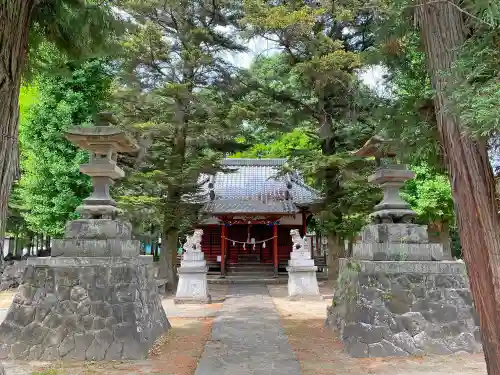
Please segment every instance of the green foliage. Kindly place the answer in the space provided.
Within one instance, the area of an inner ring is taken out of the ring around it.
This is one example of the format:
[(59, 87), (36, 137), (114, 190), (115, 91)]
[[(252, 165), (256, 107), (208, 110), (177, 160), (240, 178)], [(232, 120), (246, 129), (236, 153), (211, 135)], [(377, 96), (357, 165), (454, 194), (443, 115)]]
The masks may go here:
[(86, 0), (52, 0), (37, 2), (33, 9), (30, 20), (28, 50), (28, 71), (35, 74), (41, 72), (52, 73), (60, 68), (67, 70), (66, 64), (68, 60), (74, 61), (78, 60), (82, 61), (89, 58), (109, 56), (118, 52), (118, 38), (128, 25), (122, 17), (118, 16), (114, 2), (110, 1)]
[(387, 68), (387, 73), (385, 82), (389, 95), (383, 106), (372, 115), (379, 119), (377, 132), (383, 134), (388, 138), (397, 139), (399, 147), (399, 156), (412, 163), (423, 161), (435, 166), (442, 166), (442, 157), (440, 148), (438, 144), (438, 137), (434, 107), (432, 100), (434, 94), (430, 84), (430, 79), (427, 73), (425, 55), (422, 49), (419, 33), (412, 25), (411, 8), (407, 7), (408, 3), (404, 0), (388, 2), (381, 10), (384, 16), (376, 19), (372, 27), (375, 37), (376, 43), (368, 55), (371, 63), (380, 64)]
[[(485, 30), (485, 32), (474, 36), (466, 42), (455, 65), (454, 72), (456, 76), (455, 82), (450, 90), (450, 97), (452, 101), (451, 109), (458, 117), (462, 125), (475, 135), (482, 137), (489, 137), (498, 133), (500, 126), (500, 109), (498, 105), (500, 98), (500, 84), (498, 79), (500, 59), (500, 33), (496, 31)], [(500, 22), (500, 16), (496, 22)]]
[(37, 371), (30, 373), (33, 375), (58, 375), (59, 373), (59, 371), (57, 369), (51, 368), (50, 369), (46, 369), (41, 371)]
[(424, 163), (420, 165), (410, 166), (411, 170), (416, 174), (415, 178), (407, 182), (404, 190), (402, 194), (418, 215), (419, 221), (425, 224), (436, 222), (452, 222), (454, 218), (454, 208), (450, 184), (447, 175), (437, 172)]
[(32, 105), (36, 103), (39, 97), (39, 90), (36, 85), (32, 84), (33, 85), (28, 85), (21, 87), (19, 99), (20, 112), (20, 116), (21, 120), (28, 116), (29, 111)]
[[(418, 14), (412, 2), (405, 0), (394, 0), (378, 6), (381, 17), (377, 17), (372, 29), (376, 38), (376, 44), (370, 55), (374, 62), (381, 63), (389, 68), (388, 82), (392, 89), (391, 105), (383, 113), (383, 130), (401, 141), (401, 149), (406, 151), (405, 156), (412, 162), (425, 161), (442, 169), (443, 164), (436, 124), (436, 117), (433, 101), (434, 93), (427, 73), (424, 49), (421, 43), (419, 30), (417, 26)], [(498, 25), (500, 21), (500, 12), (497, 5), (490, 1), (464, 1), (459, 5), (464, 11), (466, 25), (469, 29), (466, 41), (456, 52), (458, 56), (453, 65), (452, 71), (439, 73), (452, 79), (448, 89), (448, 102), (445, 109), (458, 119), (464, 130), (484, 139), (497, 134), (499, 127), (499, 112), (497, 103), (499, 99), (498, 66), (500, 61)]]
[[(91, 60), (80, 66), (76, 65), (68, 66), (72, 73), (71, 78), (41, 74), (36, 77), (36, 100), (22, 116), (20, 127), (21, 159), (22, 176), (16, 191), (19, 195), (19, 201), (23, 216), (31, 230), (53, 236), (62, 235), (66, 220), (75, 218), (74, 210), (90, 192), (90, 183), (88, 178), (79, 172), (79, 165), (85, 162), (87, 155), (84, 151), (79, 150), (64, 138), (63, 131), (68, 127), (91, 122), (94, 115), (102, 108), (109, 94), (111, 78), (105, 62), (98, 60)], [(31, 100), (32, 88), (23, 89), (21, 103)]]
[(279, 135), (274, 141), (267, 143), (257, 143), (247, 150), (233, 154), (231, 157), (238, 158), (289, 158), (302, 152), (311, 151), (315, 149), (319, 151), (319, 148), (316, 142), (308, 135), (309, 129), (305, 128), (296, 128), (290, 132)]
[[(22, 200), (20, 196), (19, 184), (15, 183), (11, 192), (9, 199), (6, 230), (7, 234), (13, 236), (17, 233), (27, 233), (28, 229), (28, 225), (24, 219), (22, 212)], [(21, 87), (19, 101), (21, 122), (26, 119), (33, 104), (35, 104), (39, 98), (39, 91), (37, 85), (32, 85)]]
[[(280, 52), (273, 57), (257, 59), (247, 78), (247, 86), (251, 88), (238, 107), (238, 112), (253, 131), (275, 139), (261, 142), (251, 150), (253, 154), (293, 156), (291, 165), (303, 172), (310, 183), (325, 194), (324, 205), (313, 208), (317, 213), (317, 230), (336, 234), (341, 237), (352, 235), (365, 221), (377, 192), (365, 183), (370, 164), (352, 157), (350, 152), (361, 146), (372, 134), (377, 124), (372, 121), (371, 112), (381, 104), (357, 79), (356, 70), (362, 66), (361, 51), (371, 43), (366, 31), (366, 24), (371, 22), (365, 11), (347, 4), (339, 4), (328, 1), (319, 3), (299, 1), (279, 1), (270, 3), (258, 0), (246, 0), (244, 4), (245, 16), (242, 22), (247, 36), (258, 36), (272, 42)], [(293, 144), (297, 139), (292, 129), (303, 129), (307, 136), (307, 143)], [(279, 136), (279, 130), (292, 132), (286, 137)], [(278, 146), (290, 149), (282, 152), (278, 152)], [(351, 29), (350, 33), (342, 32), (347, 28)], [(268, 125), (268, 132), (263, 130)]]
[(236, 136), (240, 134), (239, 122), (229, 116), (239, 84), (235, 78), (236, 70), (221, 57), (224, 53), (237, 52), (245, 50), (227, 30), (236, 27), (240, 14), (238, 3), (228, 0), (213, 2), (198, 0), (184, 0), (148, 1), (122, 0), (119, 5), (139, 23), (140, 27), (128, 34), (123, 43), (124, 57), (120, 62), (120, 78), (117, 83), (116, 102), (116, 111), (125, 126), (137, 136), (142, 146), (138, 156), (129, 160), (129, 176), (120, 188), (120, 203), (132, 215), (140, 211), (148, 213), (155, 217), (153, 224), (161, 226), (162, 242), (161, 272), (168, 278), (171, 285), (175, 285), (175, 261), (178, 236), (180, 232), (188, 230), (198, 218), (199, 207), (185, 200), (199, 193), (198, 176), (202, 173), (214, 172), (224, 154), (244, 149), (246, 145), (236, 141)]

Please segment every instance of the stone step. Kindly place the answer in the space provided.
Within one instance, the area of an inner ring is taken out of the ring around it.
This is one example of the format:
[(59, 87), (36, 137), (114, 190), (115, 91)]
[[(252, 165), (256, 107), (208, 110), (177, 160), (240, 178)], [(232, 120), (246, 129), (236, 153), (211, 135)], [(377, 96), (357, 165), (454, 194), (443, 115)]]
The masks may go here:
[(275, 269), (274, 268), (273, 266), (263, 267), (248, 266), (242, 267), (234, 267), (230, 266), (225, 268), (228, 270), (232, 270), (239, 271), (239, 270), (246, 271), (259, 271), (263, 272), (271, 270)]
[(264, 278), (268, 277), (272, 277), (274, 276), (274, 272), (267, 272), (249, 271), (241, 271), (237, 272), (228, 272), (227, 276), (232, 277), (232, 276), (237, 277), (244, 277), (242, 276), (258, 278), (259, 277), (264, 277)]
[(241, 277), (235, 276), (229, 276), (225, 278), (219, 278), (221, 277), (215, 278), (209, 277), (206, 281), (210, 284), (286, 284), (288, 281), (288, 277), (284, 277), (272, 278), (273, 277), (261, 278)]
[(264, 263), (256, 261), (241, 261), (243, 262), (233, 263), (229, 263), (228, 266), (257, 266), (266, 267), (274, 265), (271, 263)]

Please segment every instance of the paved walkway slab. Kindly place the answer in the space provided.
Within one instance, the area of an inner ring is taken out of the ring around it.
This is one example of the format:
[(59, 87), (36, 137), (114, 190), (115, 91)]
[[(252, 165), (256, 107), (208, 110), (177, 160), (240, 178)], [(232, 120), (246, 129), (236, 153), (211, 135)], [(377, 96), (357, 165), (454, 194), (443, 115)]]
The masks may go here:
[(201, 359), (194, 375), (300, 375), (300, 366), (292, 350), (281, 324), (279, 315), (265, 285), (230, 285), (226, 300), (213, 324), (211, 340), (207, 342)]

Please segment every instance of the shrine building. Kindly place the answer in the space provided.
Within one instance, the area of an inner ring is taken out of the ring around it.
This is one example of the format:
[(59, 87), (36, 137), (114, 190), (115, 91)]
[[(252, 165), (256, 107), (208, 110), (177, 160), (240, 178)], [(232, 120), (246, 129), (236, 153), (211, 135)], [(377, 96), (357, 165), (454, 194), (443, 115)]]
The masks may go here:
[(222, 276), (230, 275), (245, 266), (263, 271), (275, 276), (285, 268), (292, 249), (290, 229), (299, 229), (301, 236), (306, 234), (307, 223), (311, 216), (310, 207), (321, 199), (319, 192), (305, 184), (303, 178), (296, 172), (280, 175), (281, 167), (286, 163), (286, 159), (224, 159), (222, 163), (224, 171), (211, 175), (201, 175), (199, 181), (202, 189), (201, 193), (203, 206), (201, 212), (204, 218), (197, 227), (204, 230), (202, 241), (202, 249), (211, 270), (219, 269)]

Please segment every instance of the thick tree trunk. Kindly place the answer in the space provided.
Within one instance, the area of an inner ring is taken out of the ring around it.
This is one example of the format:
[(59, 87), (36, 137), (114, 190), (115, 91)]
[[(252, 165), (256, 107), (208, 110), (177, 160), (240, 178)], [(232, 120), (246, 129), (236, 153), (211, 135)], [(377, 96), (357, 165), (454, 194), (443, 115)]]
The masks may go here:
[(476, 308), (479, 315), (485, 356), (489, 375), (500, 375), (500, 221), (495, 195), (495, 187), (493, 175), (486, 150), (485, 144), (470, 137), (461, 129), (457, 120), (448, 112), (447, 87), (449, 78), (447, 74), (456, 59), (456, 51), (464, 42), (466, 29), (463, 21), (464, 13), (453, 2), (435, 2), (431, 0), (422, 0), (416, 9), (421, 32), (421, 36), (427, 57), (428, 69), (433, 87), (436, 91), (434, 102), (440, 136), (446, 159), (454, 197), (458, 211), (458, 223), (462, 247)]
[(327, 257), (328, 277), (329, 280), (337, 280), (339, 273), (339, 259), (345, 256), (345, 248), (342, 239), (335, 235), (328, 235), (328, 253)]
[(18, 146), (19, 93), (22, 73), (26, 57), (30, 17), (36, 0), (0, 0), (0, 249), (3, 249), (3, 244), (7, 215), (8, 201), (14, 176), (18, 166)]

